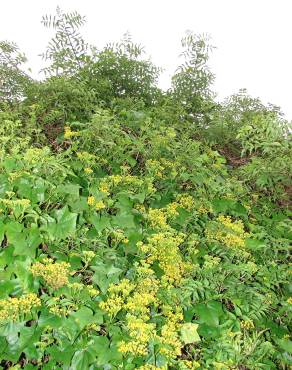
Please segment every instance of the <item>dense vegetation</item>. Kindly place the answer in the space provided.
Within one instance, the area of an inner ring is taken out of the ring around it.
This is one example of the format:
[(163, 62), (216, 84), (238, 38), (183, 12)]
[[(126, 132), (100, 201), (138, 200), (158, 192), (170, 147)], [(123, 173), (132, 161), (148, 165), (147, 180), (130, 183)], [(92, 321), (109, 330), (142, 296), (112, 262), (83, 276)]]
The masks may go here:
[(67, 14), (58, 9), (56, 15), (43, 17), (44, 26), (55, 29), (55, 35), (42, 56), (46, 62), (44, 79), (36, 81), (24, 71), (26, 59), (14, 43), (0, 41), (0, 368), (5, 369), (149, 369), (288, 369), (292, 364), (291, 319), (292, 289), (289, 262), (289, 245), (292, 235), (290, 200), (292, 159), (291, 129), (277, 107), (264, 105), (243, 90), (221, 103), (216, 102), (212, 87), (214, 77), (207, 64), (211, 47), (206, 37), (188, 33), (182, 42), (184, 61), (173, 76), (171, 89), (163, 92), (157, 85), (160, 70), (144, 57), (143, 48), (133, 43), (128, 34), (119, 42), (99, 50), (87, 44), (78, 31), (85, 19), (76, 13)]

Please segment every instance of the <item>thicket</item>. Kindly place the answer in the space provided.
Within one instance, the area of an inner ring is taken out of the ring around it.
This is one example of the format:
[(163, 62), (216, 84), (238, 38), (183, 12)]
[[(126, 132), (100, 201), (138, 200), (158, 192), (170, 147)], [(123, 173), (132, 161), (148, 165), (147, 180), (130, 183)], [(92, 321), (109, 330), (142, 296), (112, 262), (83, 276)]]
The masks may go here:
[(289, 256), (292, 235), (291, 212), (291, 173), (292, 165), (291, 126), (276, 106), (266, 106), (243, 90), (221, 103), (216, 102), (212, 86), (215, 77), (207, 66), (212, 47), (207, 36), (188, 33), (182, 40), (182, 63), (176, 70), (169, 91), (162, 91), (157, 84), (161, 70), (145, 56), (143, 47), (134, 43), (129, 35), (99, 50), (86, 43), (79, 31), (86, 20), (77, 13), (65, 13), (58, 9), (56, 15), (42, 17), (43, 25), (56, 31), (42, 56), (45, 62), (44, 78), (38, 82), (25, 72), (26, 57), (13, 42), (0, 41), (0, 369), (145, 369), (288, 369), (292, 364), (291, 319), (292, 290)]

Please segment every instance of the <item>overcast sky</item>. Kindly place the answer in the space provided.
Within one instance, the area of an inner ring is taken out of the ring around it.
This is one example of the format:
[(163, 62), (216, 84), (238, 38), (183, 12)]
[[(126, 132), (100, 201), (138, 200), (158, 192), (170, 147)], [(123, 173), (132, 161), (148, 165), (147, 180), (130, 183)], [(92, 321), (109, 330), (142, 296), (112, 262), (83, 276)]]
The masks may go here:
[(15, 41), (26, 54), (34, 73), (40, 69), (42, 59), (38, 56), (44, 49), (51, 34), (40, 23), (42, 14), (53, 13), (58, 5), (65, 11), (76, 10), (87, 17), (87, 25), (82, 29), (82, 33), (89, 42), (100, 48), (107, 42), (119, 40), (127, 30), (131, 33), (134, 40), (144, 45), (147, 52), (155, 63), (165, 69), (160, 81), (162, 88), (169, 87), (171, 76), (179, 62), (180, 40), (188, 29), (198, 33), (207, 33), (211, 35), (213, 44), (218, 48), (211, 55), (210, 66), (216, 76), (215, 89), (221, 99), (245, 87), (251, 95), (261, 98), (265, 103), (270, 102), (280, 106), (288, 119), (292, 119), (291, 89), (292, 85), (292, 0), (91, 0), (0, 0), (0, 39)]

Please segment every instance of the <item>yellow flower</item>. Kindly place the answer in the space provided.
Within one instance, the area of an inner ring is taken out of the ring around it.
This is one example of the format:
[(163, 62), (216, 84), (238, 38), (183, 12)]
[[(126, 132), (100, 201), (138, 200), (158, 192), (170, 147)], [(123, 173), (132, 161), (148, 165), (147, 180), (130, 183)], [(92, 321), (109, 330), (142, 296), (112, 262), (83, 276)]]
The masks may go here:
[(88, 291), (90, 296), (93, 297), (97, 296), (98, 294), (99, 296), (99, 290), (95, 289), (92, 285), (88, 285), (87, 288)]
[(10, 297), (9, 298), (0, 300), (0, 321), (15, 321), (22, 315), (27, 314), (34, 308), (41, 306), (41, 301), (35, 293), (29, 293), (18, 298), (14, 298)]
[(85, 169), (84, 167), (84, 171), (86, 174), (90, 174), (94, 172), (93, 171), (90, 167), (86, 167)]
[(185, 276), (191, 272), (192, 266), (188, 263), (183, 261), (179, 248), (186, 237), (184, 234), (171, 231), (162, 232), (152, 235), (148, 240), (147, 245), (141, 242), (137, 243), (137, 246), (142, 252), (147, 254), (146, 262), (151, 265), (156, 261), (158, 262), (161, 269), (163, 270), (164, 274), (162, 278), (162, 283), (170, 286), (180, 284), (184, 276)]
[(181, 207), (189, 211), (190, 211), (194, 208), (194, 204), (195, 204), (194, 200), (192, 196), (187, 194), (181, 194), (176, 197), (176, 200)]
[(106, 207), (103, 201), (101, 199), (99, 202), (98, 200), (95, 204), (95, 209), (98, 211), (102, 209), (106, 208)]
[(151, 226), (151, 227), (155, 228), (164, 229), (168, 229), (169, 227), (169, 225), (167, 223), (167, 218), (165, 213), (163, 209), (152, 209), (150, 208), (148, 212), (148, 220)]
[(95, 253), (92, 251), (82, 251), (83, 258), (85, 262), (89, 262), (91, 260), (95, 257)]
[(70, 272), (69, 273), (70, 264), (65, 262), (55, 262), (51, 259), (43, 259), (43, 263), (37, 262), (31, 266), (30, 271), (32, 272), (33, 276), (37, 276), (42, 277), (48, 286), (54, 289), (58, 289), (65, 285), (69, 283), (68, 277)]
[(241, 328), (249, 330), (249, 329), (253, 329), (254, 327), (254, 323), (250, 320), (244, 320), (246, 321), (241, 321), (240, 325), (241, 327)]
[(94, 206), (95, 202), (95, 197), (93, 196), (89, 196), (87, 199), (87, 204), (90, 206)]
[(287, 303), (292, 305), (292, 297), (290, 297), (287, 299)]
[(209, 228), (205, 231), (208, 240), (216, 240), (224, 244), (228, 247), (233, 248), (245, 248), (245, 239), (249, 237), (248, 233), (244, 231), (244, 226), (242, 220), (232, 221), (230, 216), (221, 215), (217, 217), (217, 224), (215, 223), (211, 224)]
[(57, 316), (61, 317), (65, 317), (69, 315), (78, 309), (77, 305), (71, 302), (68, 302), (68, 299), (62, 299), (59, 297), (54, 297), (51, 301), (47, 303), (47, 304), (49, 308), (49, 312)]
[(81, 133), (72, 131), (70, 127), (69, 126), (65, 126), (64, 131), (64, 138), (66, 139), (70, 139), (68, 138), (79, 136), (80, 134)]

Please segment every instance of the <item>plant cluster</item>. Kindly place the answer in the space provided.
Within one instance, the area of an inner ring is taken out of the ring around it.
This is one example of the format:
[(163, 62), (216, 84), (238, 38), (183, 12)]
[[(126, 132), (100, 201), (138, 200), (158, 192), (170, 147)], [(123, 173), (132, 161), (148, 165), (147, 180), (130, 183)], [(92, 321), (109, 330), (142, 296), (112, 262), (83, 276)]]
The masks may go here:
[(207, 38), (188, 34), (183, 41), (185, 63), (176, 71), (170, 91), (162, 92), (156, 85), (159, 69), (143, 57), (142, 48), (134, 44), (127, 34), (119, 44), (109, 44), (101, 52), (87, 45), (78, 30), (85, 20), (77, 13), (63, 13), (59, 8), (55, 17), (45, 16), (42, 23), (57, 30), (43, 57), (51, 62), (46, 68), (47, 77), (42, 81), (22, 80), (22, 72), (18, 70), (20, 59), (12, 66), (2, 61), (13, 60), (16, 49), (6, 47), (0, 65), (11, 70), (5, 88), (12, 86), (10, 90), (0, 90), (0, 294), (0, 368), (102, 370), (127, 369), (156, 370), (219, 369), (288, 369), (292, 364), (291, 315), (292, 302), (290, 249), (292, 236), (291, 212), (289, 205), (291, 158), (290, 128), (276, 107), (267, 107), (241, 92), (222, 104), (216, 103), (210, 86), (214, 77), (207, 67), (209, 47)]

